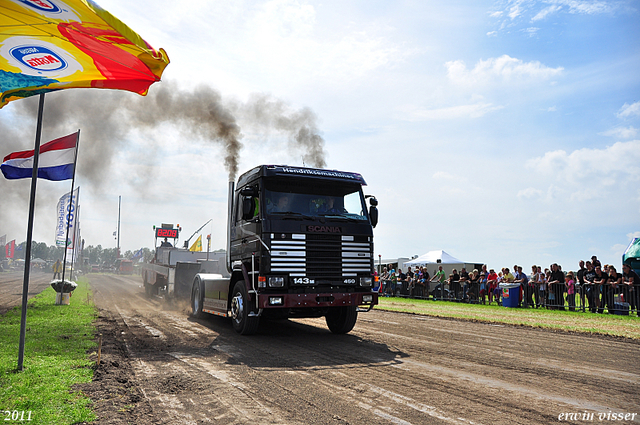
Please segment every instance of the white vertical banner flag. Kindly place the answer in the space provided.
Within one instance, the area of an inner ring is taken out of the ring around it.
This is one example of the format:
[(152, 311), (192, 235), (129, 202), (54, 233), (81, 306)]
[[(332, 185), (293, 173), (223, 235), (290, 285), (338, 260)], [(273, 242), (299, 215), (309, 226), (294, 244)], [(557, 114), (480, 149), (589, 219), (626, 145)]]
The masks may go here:
[[(61, 197), (57, 205), (56, 212), (57, 216), (56, 223), (56, 231), (55, 242), (57, 247), (66, 247), (69, 249), (73, 249), (73, 243), (75, 234), (76, 222), (76, 212), (78, 203), (79, 187), (74, 190), (73, 198), (70, 192)], [(67, 233), (67, 222), (69, 225), (69, 232)], [(69, 235), (68, 241), (67, 239), (67, 234)]]
[(73, 228), (70, 227), (69, 238), (70, 241), (67, 247), (67, 261), (75, 264), (79, 259), (80, 251), (81, 247), (80, 230), (80, 207), (77, 203), (76, 205), (74, 217), (75, 219), (75, 223)]

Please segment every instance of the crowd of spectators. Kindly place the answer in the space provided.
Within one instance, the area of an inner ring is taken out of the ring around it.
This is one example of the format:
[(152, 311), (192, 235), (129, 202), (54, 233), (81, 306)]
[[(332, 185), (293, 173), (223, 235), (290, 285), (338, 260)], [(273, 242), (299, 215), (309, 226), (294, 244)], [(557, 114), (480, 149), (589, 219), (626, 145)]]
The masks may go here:
[(529, 275), (523, 272), (522, 266), (515, 265), (512, 270), (505, 267), (496, 273), (495, 269), (487, 269), (486, 265), (468, 272), (463, 266), (459, 272), (454, 268), (448, 278), (440, 265), (432, 277), (424, 266), (407, 268), (406, 272), (399, 268), (395, 270), (392, 263), (383, 268), (380, 277), (380, 291), (383, 296), (402, 296), (416, 298), (449, 300), (461, 302), (501, 305), (502, 288), (519, 286), (520, 295), (518, 306), (524, 308), (543, 308), (574, 311), (577, 309), (594, 313), (610, 313), (628, 314), (629, 310), (640, 316), (640, 276), (627, 264), (623, 264), (621, 273), (612, 265), (602, 265), (595, 255), (588, 261), (579, 261), (579, 270), (565, 272), (560, 265), (554, 263), (543, 270), (541, 266), (533, 265)]

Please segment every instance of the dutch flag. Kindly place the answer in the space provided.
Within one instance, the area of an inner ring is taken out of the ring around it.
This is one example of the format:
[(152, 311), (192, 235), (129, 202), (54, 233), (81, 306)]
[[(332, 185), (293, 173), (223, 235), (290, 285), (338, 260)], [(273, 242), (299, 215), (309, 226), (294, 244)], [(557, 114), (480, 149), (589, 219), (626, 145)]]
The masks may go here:
[[(73, 178), (75, 155), (78, 133), (73, 134), (56, 139), (40, 146), (38, 166), (38, 178), (56, 181), (71, 179)], [(0, 166), (1, 170), (6, 179), (14, 179), (31, 178), (33, 169), (34, 150), (11, 153), (4, 158), (4, 162)]]

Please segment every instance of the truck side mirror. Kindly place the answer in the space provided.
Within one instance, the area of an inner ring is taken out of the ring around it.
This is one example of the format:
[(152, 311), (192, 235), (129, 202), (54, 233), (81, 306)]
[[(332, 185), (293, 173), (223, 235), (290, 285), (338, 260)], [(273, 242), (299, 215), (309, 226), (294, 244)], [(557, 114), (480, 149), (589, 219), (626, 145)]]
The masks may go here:
[(378, 222), (378, 212), (377, 208), (378, 202), (376, 198), (372, 195), (367, 195), (366, 194), (365, 199), (369, 199), (370, 206), (369, 211), (369, 217), (371, 222), (371, 226), (375, 228)]
[(242, 196), (247, 197), (254, 197), (258, 195), (257, 188), (254, 186), (247, 186), (243, 188), (242, 188), (240, 192)]
[(245, 220), (249, 220), (253, 218), (255, 209), (254, 198), (251, 196), (243, 196), (242, 201), (242, 219)]
[(376, 206), (371, 205), (369, 209), (369, 215), (372, 227), (374, 227), (375, 228), (378, 222), (378, 210)]

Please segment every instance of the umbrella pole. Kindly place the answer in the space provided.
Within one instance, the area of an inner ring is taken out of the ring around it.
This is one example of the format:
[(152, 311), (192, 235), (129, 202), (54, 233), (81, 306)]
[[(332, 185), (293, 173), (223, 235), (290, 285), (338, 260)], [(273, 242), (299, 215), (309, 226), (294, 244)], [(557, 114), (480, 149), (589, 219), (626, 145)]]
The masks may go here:
[(38, 176), (38, 166), (43, 114), (45, 94), (41, 93), (39, 99), (39, 104), (36, 133), (34, 152), (32, 177), (30, 197), (29, 215), (28, 219), (27, 238), (25, 253), (25, 261), (24, 276), (22, 298), (21, 321), (19, 346), (18, 361), (17, 369), (22, 372), (23, 368), (26, 327), (26, 319), (28, 295), (28, 290), (31, 260), (31, 251), (33, 228), (35, 205), (36, 185)]

